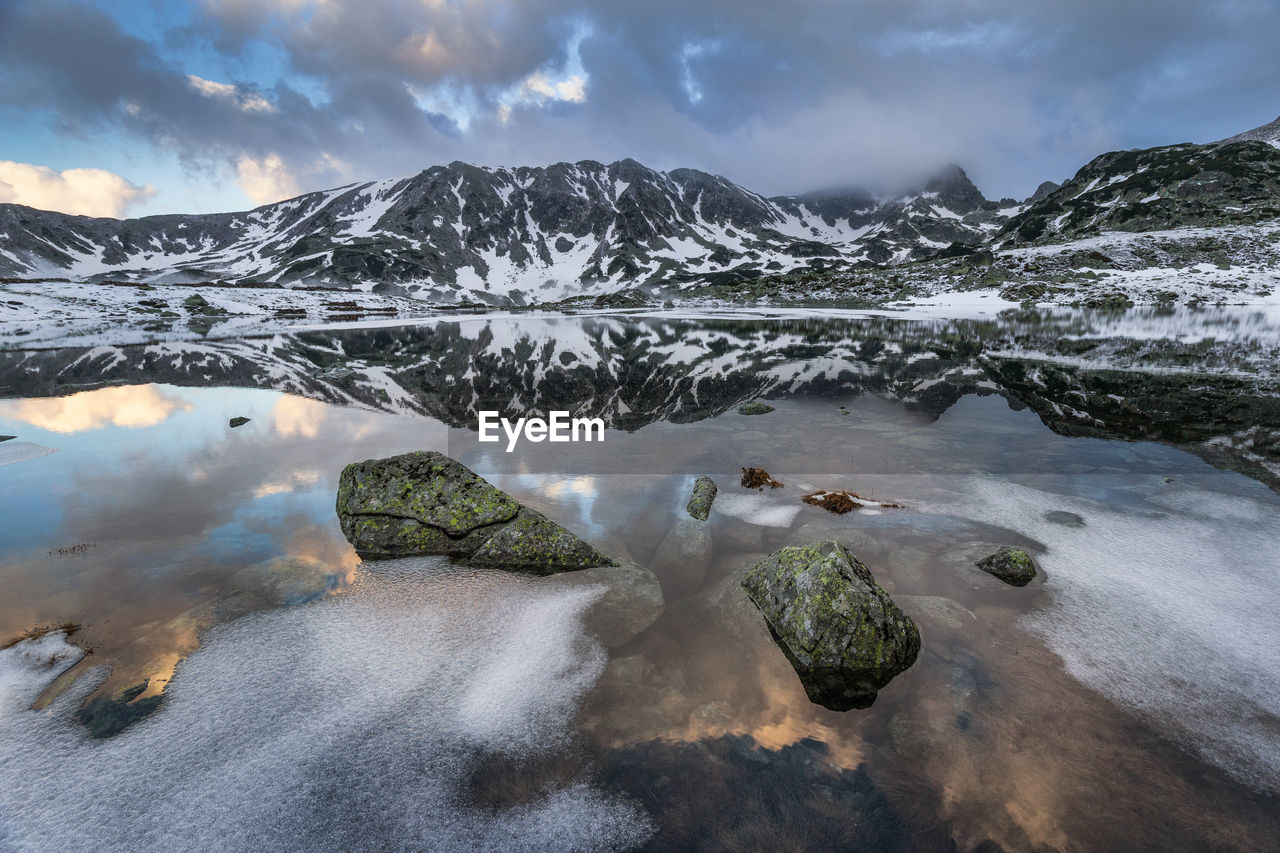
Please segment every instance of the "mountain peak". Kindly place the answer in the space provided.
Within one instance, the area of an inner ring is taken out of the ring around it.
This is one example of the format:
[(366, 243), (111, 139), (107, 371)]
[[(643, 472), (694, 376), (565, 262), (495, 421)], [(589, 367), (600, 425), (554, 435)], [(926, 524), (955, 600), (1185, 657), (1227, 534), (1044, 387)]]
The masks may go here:
[(0, 204), (0, 277), (48, 275), (141, 280), (247, 280), (386, 290), (442, 301), (467, 300), (519, 305), (636, 285), (705, 280), (723, 285), (778, 272), (898, 263), (930, 257), (943, 245), (980, 243), (995, 224), (983, 210), (987, 202), (958, 165), (945, 168), (915, 195), (884, 203), (863, 190), (766, 198), (722, 176), (685, 168), (661, 172), (628, 157), (606, 164), (587, 160), (543, 166), (492, 167), (457, 161), (405, 178), (363, 182), (308, 194), (245, 212), (139, 220), (87, 220)]
[(936, 194), (938, 198), (949, 209), (961, 214), (967, 214), (980, 208), (986, 203), (986, 199), (960, 166), (955, 164), (949, 164), (940, 170), (924, 184), (922, 192)]
[(1037, 203), (1059, 189), (1061, 185), (1053, 181), (1043, 181), (1037, 188), (1032, 195), (1028, 198), (1026, 203), (1031, 204)]
[(1277, 119), (1269, 123), (1222, 140), (1221, 143), (1228, 143), (1246, 141), (1259, 141), (1268, 143), (1280, 148), (1280, 116)]

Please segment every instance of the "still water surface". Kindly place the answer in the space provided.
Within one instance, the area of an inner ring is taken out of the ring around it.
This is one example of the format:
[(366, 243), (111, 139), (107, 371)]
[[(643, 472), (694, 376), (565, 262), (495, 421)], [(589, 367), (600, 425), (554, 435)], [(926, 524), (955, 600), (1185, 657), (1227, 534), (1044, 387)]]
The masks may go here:
[[(17, 437), (0, 445), (0, 642), (41, 624), (74, 623), (83, 658), (56, 633), (0, 652), (0, 848), (478, 849), (1276, 849), (1280, 755), (1280, 527), (1276, 523), (1276, 330), (1265, 318), (1124, 315), (957, 323), (867, 319), (514, 318), (251, 339), (0, 353), (0, 433)], [(421, 449), (441, 449), (611, 554), (651, 567), (662, 582), (665, 610), (639, 637), (608, 647), (582, 625), (602, 587), (457, 567), (437, 559), (362, 564), (342, 537), (332, 508), (339, 473), (348, 462)], [(838, 713), (813, 705), (738, 583), (745, 569), (776, 548), (833, 537), (846, 542), (922, 629), (924, 652), (868, 709)], [(555, 408), (604, 417), (611, 426), (602, 445), (522, 444), (515, 454), (474, 440), (474, 411), (492, 406), (512, 415)], [(719, 482), (708, 565), (665, 564), (654, 557), (700, 473)], [(138, 686), (159, 708), (110, 738), (92, 738), (74, 714), (87, 701)], [(1033, 549), (1044, 572), (1016, 590), (972, 568), (972, 560), (1006, 543)], [(846, 488), (905, 507), (833, 516), (798, 499), (815, 488)], [(785, 486), (762, 494), (737, 486), (740, 466), (763, 466)], [(763, 396), (777, 409), (766, 416), (739, 416), (737, 405)]]

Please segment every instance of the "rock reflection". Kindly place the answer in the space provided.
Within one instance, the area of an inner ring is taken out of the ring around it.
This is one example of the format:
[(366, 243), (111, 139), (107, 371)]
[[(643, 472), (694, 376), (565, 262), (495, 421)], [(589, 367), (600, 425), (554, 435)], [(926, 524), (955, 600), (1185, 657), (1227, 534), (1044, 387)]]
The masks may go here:
[[(183, 659), (196, 649), (203, 631), (258, 609), (294, 605), (343, 591), (354, 579), (359, 560), (332, 520), (332, 495), (343, 459), (334, 457), (331, 447), (423, 438), (421, 421), (401, 439), (397, 427), (383, 419), (333, 417), (332, 409), (312, 400), (264, 391), (245, 399), (280, 415), (281, 430), (226, 433), (219, 394), (193, 390), (180, 397), (160, 385), (100, 390), (58, 399), (10, 402), (3, 416), (36, 411), (25, 404), (59, 405), (91, 395), (98, 403), (68, 407), (66, 411), (104, 413), (99, 421), (142, 424), (137, 407), (112, 415), (109, 407), (122, 400), (160, 401), (154, 411), (183, 411), (188, 417), (182, 426), (164, 418), (138, 428), (151, 436), (106, 453), (93, 441), (67, 445), (40, 498), (58, 510), (33, 512), (27, 534), (41, 546), (0, 557), (10, 594), (0, 606), (0, 641), (38, 624), (72, 621), (82, 626), (75, 640), (94, 651), (46, 689), (36, 704), (45, 706), (86, 673), (105, 666), (111, 673), (88, 699), (81, 715), (95, 734), (110, 735), (140, 716), (139, 708), (153, 711)], [(29, 509), (11, 489), (3, 494), (11, 518), (22, 525)], [(44, 421), (45, 429), (89, 424), (88, 418)], [(192, 418), (207, 429), (190, 432)]]

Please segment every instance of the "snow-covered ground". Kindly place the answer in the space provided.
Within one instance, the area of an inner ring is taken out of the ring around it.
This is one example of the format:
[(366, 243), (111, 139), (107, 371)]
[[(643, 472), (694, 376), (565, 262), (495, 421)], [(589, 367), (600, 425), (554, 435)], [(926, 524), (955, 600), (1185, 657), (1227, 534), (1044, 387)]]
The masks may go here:
[[(963, 258), (880, 269), (777, 278), (717, 287), (670, 288), (660, 294), (677, 312), (731, 310), (746, 307), (787, 310), (823, 304), (946, 318), (985, 317), (1030, 304), (1092, 306), (1213, 304), (1254, 306), (1272, 315), (1280, 309), (1280, 221), (1260, 225), (1178, 229), (1141, 233), (1115, 232), (1066, 243), (1000, 250), (984, 264)], [(460, 307), (406, 296), (337, 290), (161, 284), (143, 286), (59, 281), (0, 284), (0, 349), (255, 335), (323, 326), (385, 324), (458, 313)], [(586, 294), (572, 306), (552, 305), (549, 296), (543, 306), (592, 311), (594, 297), (617, 289), (612, 285)]]
[[(105, 343), (120, 344), (148, 341), (266, 334), (373, 317), (413, 318), (431, 314), (433, 305), (413, 298), (360, 293), (272, 288), (196, 287), (173, 285), (153, 285), (145, 288), (106, 284), (50, 281), (0, 285), (0, 349)], [(208, 305), (187, 306), (186, 301), (197, 295)]]

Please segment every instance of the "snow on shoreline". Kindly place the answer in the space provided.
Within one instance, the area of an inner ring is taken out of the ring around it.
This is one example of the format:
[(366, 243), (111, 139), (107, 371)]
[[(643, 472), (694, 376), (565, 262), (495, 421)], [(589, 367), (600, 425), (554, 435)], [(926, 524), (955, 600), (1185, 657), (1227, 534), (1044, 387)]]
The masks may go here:
[[(844, 319), (887, 317), (926, 321), (996, 320), (1005, 312), (1025, 310), (1027, 306), (1002, 298), (996, 289), (944, 292), (873, 308), (835, 308), (785, 304), (742, 306), (711, 302), (693, 302), (661, 308), (559, 310), (496, 308), (484, 311), (437, 306), (404, 297), (354, 297), (344, 292), (202, 288), (198, 293), (225, 315), (188, 314), (181, 302), (198, 291), (182, 286), (157, 286), (142, 292), (110, 285), (45, 283), (0, 286), (0, 350), (48, 349), (69, 346), (126, 345), (172, 341), (229, 339), (326, 330), (366, 329), (454, 322), (481, 322), (501, 319), (600, 316), (699, 319), (752, 318), (767, 320)], [(1272, 333), (1280, 328), (1280, 294), (1243, 302), (1192, 308), (1159, 308), (1145, 306), (1119, 313), (1049, 305), (1035, 308), (1047, 317), (1089, 317), (1090, 335), (1190, 341)], [(172, 318), (131, 309), (137, 299), (158, 300), (172, 304)], [(327, 308), (331, 303), (355, 301), (361, 310)]]
[[(1015, 308), (1081, 305), (1181, 305), (1240, 306), (1272, 318), (1280, 316), (1280, 221), (1251, 226), (1191, 227), (1139, 233), (1112, 232), (1064, 243), (997, 250), (995, 265), (1003, 274), (990, 282), (957, 278), (949, 267), (931, 261), (863, 273), (836, 273), (794, 291), (785, 286), (765, 290), (751, 305), (676, 290), (665, 293), (668, 308), (593, 308), (589, 291), (573, 310), (574, 314), (800, 317), (885, 316), (935, 320), (988, 319)], [(137, 285), (47, 280), (0, 283), (0, 350), (252, 336), (331, 328), (379, 327), (471, 317), (536, 316), (565, 307), (461, 306), (366, 290), (306, 290), (298, 288), (163, 284)], [(1205, 244), (1220, 246), (1218, 263), (1197, 260)], [(886, 298), (881, 288), (886, 277), (900, 293)], [(198, 294), (210, 307), (190, 307), (185, 302)], [(814, 307), (818, 301), (871, 307)], [(873, 286), (871, 294), (860, 291), (860, 276)], [(1097, 269), (1089, 266), (1090, 253), (1098, 254)], [(599, 289), (602, 296), (616, 290), (616, 284)], [(484, 292), (490, 300), (503, 294)]]

